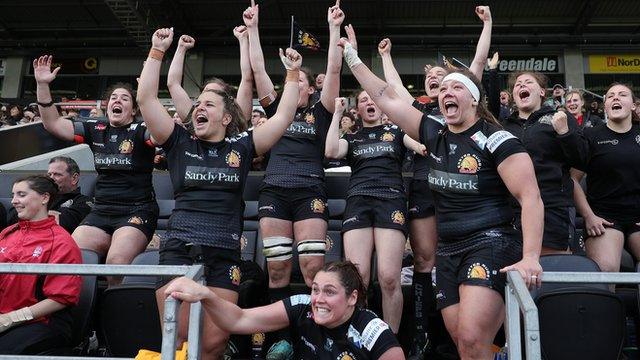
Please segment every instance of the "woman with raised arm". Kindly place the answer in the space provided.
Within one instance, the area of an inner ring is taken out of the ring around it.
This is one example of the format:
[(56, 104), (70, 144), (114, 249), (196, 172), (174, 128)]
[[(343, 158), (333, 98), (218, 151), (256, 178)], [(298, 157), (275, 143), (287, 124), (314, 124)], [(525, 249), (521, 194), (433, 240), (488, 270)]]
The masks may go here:
[[(551, 125), (551, 121), (558, 111), (544, 104), (547, 81), (546, 76), (540, 73), (525, 71), (511, 74), (509, 81), (509, 88), (512, 92), (516, 110), (503, 124), (504, 128), (522, 141), (533, 162), (539, 187), (545, 208), (544, 229), (542, 248), (542, 254), (569, 253), (570, 245), (574, 245), (575, 227), (575, 207), (573, 199), (573, 190), (574, 186), (569, 170), (579, 164), (581, 158), (579, 141), (581, 132), (574, 117), (567, 113), (569, 130), (565, 135), (558, 136)], [(520, 211), (519, 207), (514, 203), (515, 210)], [(521, 223), (515, 225), (520, 228)]]
[(179, 278), (170, 283), (164, 294), (189, 303), (200, 301), (208, 316), (221, 328), (231, 333), (250, 334), (257, 332), (267, 332), (285, 328), (291, 329), (298, 358), (309, 359), (405, 360), (403, 351), (387, 324), (370, 311), (363, 309), (366, 296), (366, 289), (355, 265), (349, 262), (335, 262), (326, 265), (316, 273), (312, 283), (311, 295), (295, 295), (265, 306), (248, 309), (242, 309), (232, 303), (227, 301), (205, 287), (185, 277)]
[(345, 134), (341, 139), (339, 125), (346, 106), (346, 98), (336, 98), (333, 119), (327, 135), (325, 157), (333, 159), (346, 159), (352, 171), (347, 192), (347, 201), (342, 228), (344, 249), (346, 259), (356, 264), (364, 281), (364, 285), (368, 286), (372, 253), (376, 249), (377, 269), (382, 295), (382, 306), (384, 318), (394, 332), (398, 332), (402, 315), (403, 301), (399, 274), (402, 266), (402, 259), (408, 230), (406, 222), (407, 212), (406, 197), (402, 175), (402, 166), (407, 148), (424, 155), (425, 147), (412, 139), (396, 126), (382, 124), (382, 113), (366, 91), (360, 91), (356, 97), (358, 110), (363, 123), (363, 128), (353, 134)]
[[(428, 182), (429, 167), (427, 158), (416, 153), (414, 157), (414, 171), (408, 191), (409, 209), (408, 214), (410, 234), (410, 242), (414, 257), (413, 294), (415, 313), (415, 331), (409, 358), (419, 359), (431, 350), (431, 346), (428, 334), (428, 313), (432, 310), (435, 297), (432, 286), (431, 270), (435, 267), (437, 239), (435, 208)], [(435, 65), (425, 66), (425, 92), (432, 102), (425, 104), (420, 104), (405, 88), (392, 60), (391, 53), (391, 40), (385, 38), (378, 44), (378, 51), (382, 59), (385, 80), (396, 92), (405, 101), (429, 116), (442, 119), (442, 115), (437, 100), (440, 83), (448, 71), (445, 67)], [(492, 22), (491, 12), (489, 6), (478, 6), (474, 9), (476, 14), (483, 23), (483, 28), (476, 48), (476, 52), (470, 68), (472, 72), (478, 79), (482, 79), (483, 72), (491, 42)]]
[[(301, 69), (299, 81), (300, 96), (293, 122), (285, 134), (270, 152), (270, 157), (260, 191), (259, 204), (260, 230), (262, 235), (269, 276), (270, 297), (273, 302), (290, 296), (290, 285), (292, 249), (295, 243), (298, 251), (300, 267), (306, 283), (310, 287), (315, 273), (321, 268), (324, 260), (328, 215), (323, 165), (325, 140), (334, 108), (334, 99), (338, 97), (342, 59), (337, 45), (340, 35), (340, 28), (345, 16), (340, 8), (339, 1), (326, 12), (329, 29), (328, 64), (319, 102), (311, 103), (310, 98), (314, 91), (312, 73), (307, 69)], [(254, 4), (243, 13), (244, 21), (249, 30), (250, 55), (258, 96), (267, 115), (273, 114), (278, 102), (273, 83), (266, 72), (259, 36), (258, 26), (259, 6)]]
[[(170, 47), (173, 37), (173, 29), (159, 29), (153, 34), (151, 48), (140, 78), (138, 98), (142, 114), (147, 118), (147, 125), (154, 139), (166, 151), (176, 202), (174, 210), (170, 218), (166, 236), (160, 246), (160, 265), (179, 265), (201, 263), (205, 264), (205, 279), (207, 287), (218, 296), (233, 303), (237, 302), (240, 279), (240, 238), (242, 234), (244, 204), (242, 194), (253, 156), (265, 153), (277, 142), (291, 122), (298, 100), (297, 84), (302, 57), (295, 51), (287, 48), (286, 57), (280, 49), (280, 56), (287, 72), (282, 99), (275, 114), (264, 124), (248, 132), (243, 132), (246, 122), (234, 98), (227, 93), (217, 90), (204, 90), (199, 96), (191, 118), (195, 137), (182, 127), (175, 124), (157, 97), (161, 61), (165, 51)], [(204, 358), (217, 358), (223, 354), (229, 334), (219, 328), (205, 317), (202, 351)], [(188, 307), (184, 306), (180, 309), (179, 338), (185, 340), (187, 332)], [(157, 293), (159, 311), (163, 313), (164, 295), (162, 286)]]
[[(102, 256), (106, 256), (106, 264), (129, 264), (135, 256), (144, 251), (152, 237), (156, 227), (159, 210), (155, 198), (152, 182), (153, 161), (155, 154), (155, 147), (144, 124), (135, 120), (137, 109), (134, 92), (130, 85), (119, 83), (114, 85), (107, 90), (108, 100), (106, 118), (70, 119), (60, 116), (54, 106), (49, 86), (56, 77), (59, 67), (51, 71), (52, 57), (45, 55), (33, 60), (34, 74), (37, 86), (37, 101), (45, 129), (53, 135), (64, 140), (88, 144), (94, 154), (94, 164), (98, 175), (95, 187), (94, 204), (92, 210), (76, 229), (72, 235), (80, 248), (93, 250)], [(109, 284), (116, 284), (120, 282), (119, 278), (109, 277)]]
[[(602, 271), (619, 272), (621, 254), (624, 247), (628, 248), (636, 260), (640, 257), (640, 120), (635, 112), (634, 95), (632, 87), (628, 85), (615, 83), (606, 92), (604, 106), (608, 123), (584, 129), (585, 145), (581, 152), (583, 156), (583, 164), (577, 167), (583, 171), (571, 170), (577, 185), (586, 172), (586, 196), (578, 184), (574, 191), (574, 197), (578, 211), (584, 217), (587, 236), (585, 243), (587, 256), (596, 261)], [(553, 126), (560, 137), (570, 131), (566, 119), (561, 118)], [(567, 107), (572, 104), (567, 96)]]
[[(167, 75), (167, 86), (171, 95), (172, 100), (176, 108), (176, 112), (183, 121), (187, 123), (191, 121), (189, 116), (193, 109), (193, 102), (182, 86), (182, 82), (184, 63), (186, 52), (195, 46), (195, 39), (188, 35), (182, 35), (179, 40), (178, 44)], [(234, 36), (238, 39), (240, 50), (240, 61), (241, 79), (237, 92), (236, 101), (240, 108), (245, 119), (250, 119), (252, 108), (252, 97), (253, 75), (249, 58), (249, 45), (247, 28), (244, 26), (236, 26), (233, 31)], [(214, 77), (205, 82), (204, 90), (215, 90), (224, 91), (231, 94), (232, 88), (222, 80)]]
[[(82, 281), (79, 276), (67, 275), (33, 275), (0, 273), (0, 354), (19, 355), (39, 354), (44, 351), (77, 344), (70, 344), (72, 335), (72, 317), (68, 309), (78, 303)], [(12, 190), (12, 204), (17, 211), (19, 222), (8, 227), (0, 233), (0, 263), (19, 263), (78, 264), (82, 263), (80, 250), (66, 230), (56, 223), (54, 216), (47, 214), (52, 202), (58, 192), (58, 188), (55, 182), (47, 176), (37, 175), (15, 180)]]
[[(348, 39), (341, 39), (345, 60), (355, 77), (380, 108), (412, 137), (418, 138), (427, 147), (430, 170), (428, 177), (436, 205), (438, 234), (437, 265), (437, 301), (447, 328), (457, 346), (462, 358), (490, 358), (491, 344), (504, 318), (504, 303), (502, 298), (506, 279), (504, 272), (517, 269), (527, 285), (540, 284), (541, 267), (539, 261), (543, 210), (531, 161), (519, 140), (508, 132), (502, 130), (484, 104), (479, 80), (467, 71), (452, 72), (443, 79), (438, 97), (439, 108), (443, 110), (443, 119), (432, 117), (411, 106), (364, 65)], [(508, 201), (512, 194), (521, 204), (523, 229), (522, 235), (510, 226), (514, 216)]]

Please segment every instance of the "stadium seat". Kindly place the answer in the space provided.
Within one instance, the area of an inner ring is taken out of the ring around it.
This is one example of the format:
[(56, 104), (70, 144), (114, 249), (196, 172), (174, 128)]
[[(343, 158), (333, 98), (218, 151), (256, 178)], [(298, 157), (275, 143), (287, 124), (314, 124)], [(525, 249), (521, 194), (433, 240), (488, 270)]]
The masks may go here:
[(160, 351), (162, 334), (155, 294), (155, 285), (133, 284), (124, 284), (108, 288), (104, 293), (101, 302), (101, 325), (107, 350), (112, 357), (135, 357), (140, 349), (146, 349), (156, 351)]
[(258, 221), (246, 220), (244, 222), (244, 229), (242, 237), (241, 250), (241, 256), (242, 260), (250, 261), (254, 261), (256, 257), (256, 252), (258, 237)]
[[(159, 250), (148, 250), (140, 254), (135, 257), (131, 264), (134, 265), (159, 265)], [(123, 278), (122, 284), (127, 285), (151, 285), (155, 286), (157, 280), (157, 276), (148, 276), (131, 275), (125, 276)]]
[[(607, 284), (589, 284), (545, 283), (541, 287), (532, 291), (532, 295), (538, 307), (540, 326), (542, 355), (544, 359), (618, 359), (622, 349), (624, 335), (625, 315), (624, 306), (621, 300), (609, 291)], [(595, 262), (585, 257), (573, 255), (550, 255), (541, 257), (540, 262), (544, 271), (557, 271), (600, 272)]]
[(340, 231), (335, 231), (329, 230), (327, 233), (327, 237), (328, 247), (327, 252), (325, 256), (325, 261), (326, 263), (330, 262), (339, 261), (343, 259), (344, 255), (343, 249), (342, 236)]
[(159, 208), (159, 213), (157, 225), (157, 230), (167, 230), (168, 222), (169, 217), (170, 217), (175, 206), (175, 200), (171, 199), (158, 199), (157, 201)]
[(257, 221), (258, 219), (258, 201), (245, 201), (245, 207), (243, 216), (244, 220), (252, 220)]

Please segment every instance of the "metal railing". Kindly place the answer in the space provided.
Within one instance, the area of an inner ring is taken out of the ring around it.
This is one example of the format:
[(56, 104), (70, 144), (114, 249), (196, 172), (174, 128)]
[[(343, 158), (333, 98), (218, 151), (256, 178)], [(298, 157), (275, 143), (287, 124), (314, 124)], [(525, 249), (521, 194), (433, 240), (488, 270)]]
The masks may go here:
[[(505, 291), (506, 315), (505, 326), (508, 355), (508, 360), (522, 360), (522, 353), (520, 319), (520, 313), (523, 317), (524, 325), (525, 356), (527, 360), (536, 360), (541, 359), (540, 334), (538, 310), (528, 289), (520, 274), (516, 271), (510, 271), (507, 275), (507, 285)], [(545, 283), (619, 284), (640, 284), (640, 273), (615, 273), (593, 272), (544, 272), (541, 279)]]
[[(95, 276), (99, 275), (114, 276), (134, 275), (143, 276), (184, 276), (202, 284), (203, 282), (204, 269), (202, 265), (182, 266), (150, 265), (104, 265), (82, 264), (75, 265), (65, 264), (37, 264), (15, 263), (0, 263), (0, 273), (45, 274), (55, 274), (90, 275)], [(165, 300), (161, 355), (161, 360), (174, 360), (176, 348), (179, 302), (170, 296)], [(188, 336), (188, 360), (196, 360), (200, 358), (200, 332), (202, 320), (202, 308), (200, 302), (191, 304), (189, 319)], [(0, 355), (0, 359), (86, 359), (104, 360), (104, 357), (77, 357), (33, 356)]]

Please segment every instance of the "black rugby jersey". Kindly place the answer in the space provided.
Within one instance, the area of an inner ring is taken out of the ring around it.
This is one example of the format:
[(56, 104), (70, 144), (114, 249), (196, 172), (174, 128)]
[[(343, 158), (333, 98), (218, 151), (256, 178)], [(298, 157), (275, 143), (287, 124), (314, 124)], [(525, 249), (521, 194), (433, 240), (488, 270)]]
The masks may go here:
[[(413, 179), (418, 180), (427, 180), (429, 172), (429, 163), (426, 157), (425, 157), (420, 154), (416, 154), (413, 158), (414, 164), (414, 170)], [(440, 111), (439, 106), (437, 101), (432, 102), (427, 104), (423, 104), (414, 99), (413, 107), (419, 110), (424, 114), (430, 115), (438, 118), (443, 120), (443, 117)]]
[[(333, 115), (319, 101), (305, 108), (298, 108), (293, 121), (289, 126), (283, 136), (271, 149), (270, 156), (265, 175), (264, 181), (269, 184), (286, 188), (307, 187), (322, 184), (324, 180), (324, 174), (323, 165), (326, 136)], [(264, 109), (268, 117), (272, 117), (276, 112), (280, 97)]]
[(348, 142), (347, 160), (352, 170), (347, 193), (347, 197), (358, 195), (371, 196), (381, 198), (395, 198), (405, 196), (402, 175), (402, 166), (406, 149), (403, 142), (405, 133), (395, 125), (379, 125), (372, 127), (364, 127), (353, 134), (346, 134), (342, 137)]
[(95, 204), (131, 205), (151, 201), (155, 198), (152, 182), (153, 160), (155, 153), (155, 148), (150, 139), (150, 135), (144, 123), (136, 122), (120, 127), (113, 127), (105, 117), (98, 119), (85, 119), (74, 121), (74, 142), (88, 144), (93, 153), (95, 170), (98, 174), (95, 190)]
[(594, 212), (609, 221), (627, 221), (640, 222), (640, 125), (634, 121), (631, 128), (627, 133), (617, 133), (610, 129), (604, 124), (591, 128), (584, 129), (584, 133), (588, 146), (586, 153), (586, 164), (580, 168), (587, 173), (587, 199)]
[(505, 129), (520, 139), (532, 159), (541, 196), (545, 207), (574, 206), (573, 197), (573, 183), (569, 173), (569, 169), (578, 165), (581, 159), (578, 142), (581, 137), (581, 132), (578, 128), (576, 120), (571, 114), (567, 114), (567, 120), (569, 131), (566, 135), (558, 136), (550, 122), (556, 110), (545, 106), (530, 115), (527, 120), (520, 119), (516, 110), (503, 124)]
[(440, 239), (446, 242), (454, 242), (474, 233), (508, 223), (513, 220), (513, 215), (509, 202), (510, 195), (497, 170), (498, 165), (510, 155), (525, 151), (520, 141), (510, 133), (482, 119), (465, 131), (457, 134), (447, 130), (443, 118), (441, 123), (437, 118), (424, 114), (421, 122), (420, 141), (427, 146), (430, 169), (428, 182), (434, 196), (437, 214), (437, 228)]
[(290, 324), (289, 328), (292, 333), (292, 338), (295, 343), (296, 353), (299, 359), (338, 360), (354, 360), (377, 359), (390, 349), (400, 345), (387, 324), (372, 312), (368, 310), (356, 308), (351, 318), (343, 324), (335, 328), (331, 329), (318, 325), (314, 322), (311, 306), (311, 299), (309, 295), (295, 295), (283, 300)]
[[(181, 126), (175, 126), (172, 134), (161, 147), (166, 151), (169, 171), (173, 186), (176, 203), (169, 225), (175, 229), (174, 233), (181, 229), (188, 233), (190, 227), (193, 232), (191, 240), (195, 243), (226, 248), (236, 249), (239, 245), (238, 239), (241, 234), (244, 206), (243, 191), (255, 152), (252, 131), (242, 133), (234, 137), (226, 138), (219, 142), (210, 142), (197, 139)], [(216, 234), (206, 233), (214, 230)]]

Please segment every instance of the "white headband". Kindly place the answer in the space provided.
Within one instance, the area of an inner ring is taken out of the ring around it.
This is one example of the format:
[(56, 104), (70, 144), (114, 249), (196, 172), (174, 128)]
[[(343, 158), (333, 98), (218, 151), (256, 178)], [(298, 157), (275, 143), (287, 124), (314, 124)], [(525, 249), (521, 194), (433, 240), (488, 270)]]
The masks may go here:
[(478, 88), (472, 80), (468, 77), (463, 74), (454, 72), (446, 75), (442, 81), (443, 84), (445, 81), (454, 80), (460, 82), (469, 90), (475, 100), (478, 101), (480, 100), (480, 92)]

